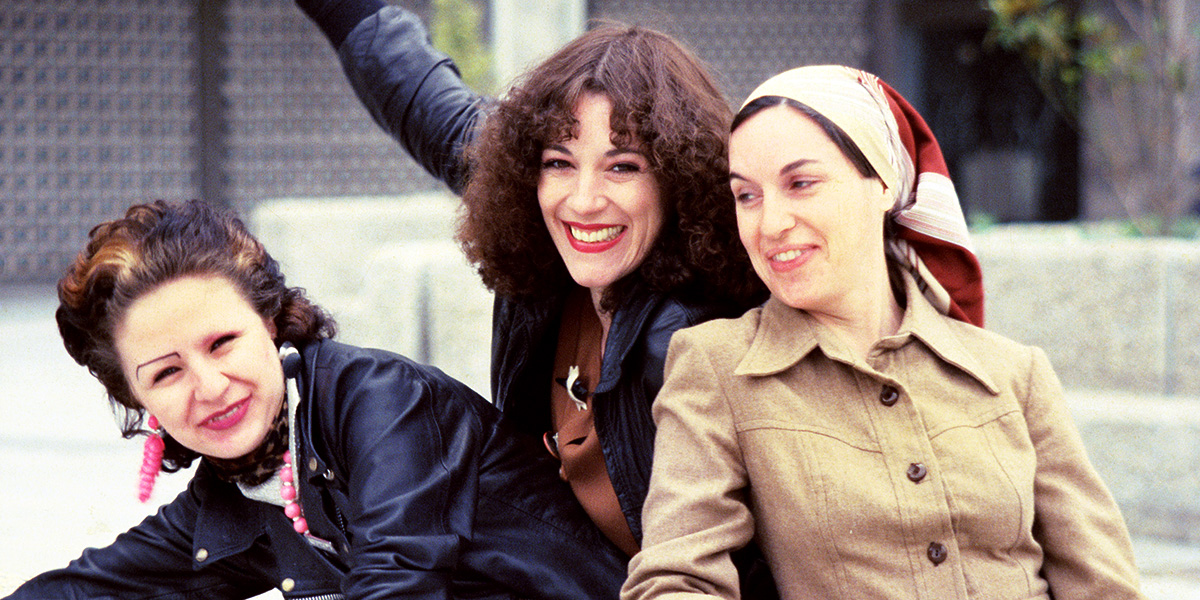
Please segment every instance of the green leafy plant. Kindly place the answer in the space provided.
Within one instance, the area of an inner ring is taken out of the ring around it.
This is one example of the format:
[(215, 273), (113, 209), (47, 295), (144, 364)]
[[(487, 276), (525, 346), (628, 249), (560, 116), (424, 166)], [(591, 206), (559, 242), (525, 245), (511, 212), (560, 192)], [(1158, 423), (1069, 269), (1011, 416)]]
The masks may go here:
[(986, 0), (991, 17), (988, 40), (1023, 56), (1033, 69), (1035, 79), (1050, 102), (1079, 129), (1086, 148), (1094, 158), (1102, 182), (1124, 208), (1132, 223), (1143, 233), (1162, 235), (1175, 231), (1174, 221), (1183, 214), (1195, 195), (1196, 187), (1182, 141), (1188, 98), (1195, 93), (1195, 54), (1200, 36), (1186, 25), (1187, 14), (1171, 14), (1168, 0), (1097, 0), (1090, 2), (1050, 0)]
[(464, 81), (475, 90), (487, 93), (493, 92), (494, 86), (491, 57), (484, 40), (482, 30), (483, 11), (478, 0), (433, 0), (433, 15), (431, 19), (431, 36), (434, 46), (451, 56), (460, 70)]

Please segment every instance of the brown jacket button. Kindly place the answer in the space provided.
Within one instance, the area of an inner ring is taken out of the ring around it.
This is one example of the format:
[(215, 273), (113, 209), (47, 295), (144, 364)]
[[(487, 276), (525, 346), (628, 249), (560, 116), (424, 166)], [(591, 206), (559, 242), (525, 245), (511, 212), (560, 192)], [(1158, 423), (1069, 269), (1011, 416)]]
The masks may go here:
[(888, 385), (883, 387), (880, 397), (881, 403), (885, 406), (890, 407), (897, 403), (899, 397), (899, 393), (893, 386)]
[(927, 475), (927, 468), (921, 463), (911, 463), (907, 470), (906, 474), (909, 479), (914, 482), (919, 482)]
[(929, 559), (935, 566), (940, 564), (945, 561), (948, 556), (947, 548), (943, 544), (936, 542), (932, 542), (927, 549), (927, 554)]

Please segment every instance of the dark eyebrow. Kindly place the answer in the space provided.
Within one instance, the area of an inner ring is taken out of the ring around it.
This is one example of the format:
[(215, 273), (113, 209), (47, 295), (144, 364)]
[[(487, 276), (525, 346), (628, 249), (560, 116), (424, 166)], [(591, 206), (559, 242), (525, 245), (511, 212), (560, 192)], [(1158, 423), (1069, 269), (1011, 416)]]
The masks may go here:
[[(779, 171), (779, 175), (783, 175), (792, 170), (805, 165), (805, 164), (817, 162), (812, 159), (800, 159), (784, 165)], [(731, 181), (736, 179), (738, 180), (747, 181), (747, 178), (733, 171), (730, 171), (729, 178)]]
[[(614, 148), (605, 152), (604, 156), (609, 157), (627, 153), (636, 154), (640, 156), (646, 156), (643, 152), (635, 148), (627, 147), (629, 148)], [(549, 144), (544, 147), (544, 150), (554, 150), (569, 155), (574, 155), (566, 147), (559, 144)]]
[(779, 172), (780, 175), (783, 175), (792, 170), (802, 166), (808, 163), (812, 163), (817, 161), (810, 159), (799, 159), (788, 164), (782, 167)]
[(135, 369), (135, 378), (139, 378), (138, 373), (141, 368), (149, 365), (155, 362), (174, 356), (175, 357), (179, 356), (179, 352), (173, 352), (150, 360), (137, 366)]
[(634, 148), (615, 148), (604, 153), (606, 157), (610, 157), (622, 154), (635, 154), (639, 156), (645, 157), (644, 153)]

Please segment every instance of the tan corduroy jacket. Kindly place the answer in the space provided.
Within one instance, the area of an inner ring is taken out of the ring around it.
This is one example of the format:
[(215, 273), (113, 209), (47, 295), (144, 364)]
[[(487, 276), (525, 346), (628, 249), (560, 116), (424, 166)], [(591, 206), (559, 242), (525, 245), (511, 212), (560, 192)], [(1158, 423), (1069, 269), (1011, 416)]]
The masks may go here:
[(734, 598), (738, 584), (727, 554), (756, 538), (765, 552), (784, 599), (966, 599), (1141, 599), (1127, 530), (1114, 501), (1089, 462), (1044, 353), (939, 314), (908, 281), (909, 304), (899, 333), (875, 344), (865, 363), (852, 358), (837, 339), (810, 317), (773, 299), (739, 319), (715, 321), (676, 333), (667, 359), (667, 379), (653, 409), (657, 430), (653, 474), (644, 513), (644, 550), (633, 559), (623, 600), (701, 595)]

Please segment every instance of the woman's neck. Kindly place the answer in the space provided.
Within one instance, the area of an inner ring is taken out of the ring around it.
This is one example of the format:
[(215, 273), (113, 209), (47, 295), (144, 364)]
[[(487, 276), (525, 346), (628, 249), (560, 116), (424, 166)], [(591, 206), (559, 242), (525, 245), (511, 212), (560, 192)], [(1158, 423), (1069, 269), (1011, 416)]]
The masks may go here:
[(898, 333), (903, 317), (903, 312), (891, 287), (888, 271), (886, 265), (859, 287), (859, 292), (844, 297), (835, 310), (824, 312), (809, 312), (817, 321), (834, 332), (848, 347), (855, 358), (865, 360), (870, 350), (879, 340)]
[(600, 346), (600, 352), (602, 357), (605, 349), (607, 338), (612, 321), (612, 315), (601, 308), (602, 299), (607, 288), (602, 287), (598, 288), (589, 288), (589, 291), (593, 306), (601, 323), (602, 331)]

